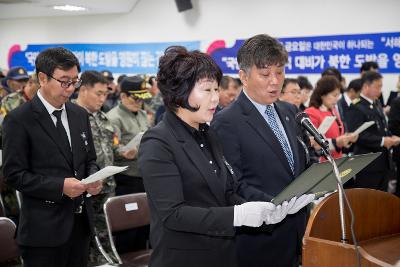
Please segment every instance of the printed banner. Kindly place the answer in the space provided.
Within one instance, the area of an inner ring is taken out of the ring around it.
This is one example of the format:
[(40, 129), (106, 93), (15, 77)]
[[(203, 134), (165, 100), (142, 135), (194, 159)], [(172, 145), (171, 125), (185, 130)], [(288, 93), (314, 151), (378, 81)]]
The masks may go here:
[[(381, 73), (400, 73), (400, 32), (392, 33), (363, 34), (351, 35), (343, 35), (289, 38), (278, 38), (289, 52), (289, 61), (286, 67), (286, 73), (292, 74), (313, 73), (320, 73), (328, 67), (334, 67), (338, 69), (343, 73), (358, 73), (363, 62), (368, 61), (373, 61), (377, 62)], [(239, 69), (236, 57), (239, 47), (243, 44), (244, 40), (236, 40), (236, 43), (231, 47), (226, 47), (225, 41), (219, 40), (211, 43), (206, 50), (214, 59), (225, 74), (237, 74)]]
[(184, 46), (190, 50), (200, 49), (200, 41), (194, 41), (192, 42), (179, 42), (157, 43), (120, 44), (60, 44), (28, 45), (25, 50), (21, 50), (20, 45), (15, 45), (10, 49), (8, 57), (8, 63), (9, 67), (20, 66), (24, 67), (28, 71), (34, 71), (35, 61), (38, 54), (43, 50), (50, 47), (62, 46), (72, 51), (79, 59), (82, 71), (89, 70), (95, 70), (100, 71), (106, 69), (114, 73), (121, 73), (152, 74), (156, 73), (157, 71), (159, 57), (163, 54), (165, 49), (172, 45), (179, 45)]

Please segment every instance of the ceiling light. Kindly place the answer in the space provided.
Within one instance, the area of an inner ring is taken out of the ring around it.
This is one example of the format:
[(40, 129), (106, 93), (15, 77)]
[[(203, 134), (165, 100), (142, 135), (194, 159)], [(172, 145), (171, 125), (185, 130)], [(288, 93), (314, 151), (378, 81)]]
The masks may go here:
[(65, 11), (84, 11), (88, 9), (86, 8), (77, 6), (69, 5), (63, 5), (61, 6), (53, 6), (53, 9)]

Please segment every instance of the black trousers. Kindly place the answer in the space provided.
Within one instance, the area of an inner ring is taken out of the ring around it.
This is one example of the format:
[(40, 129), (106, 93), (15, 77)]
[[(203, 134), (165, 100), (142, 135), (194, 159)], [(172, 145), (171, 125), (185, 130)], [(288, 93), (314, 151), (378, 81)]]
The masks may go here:
[(86, 213), (85, 211), (79, 214), (75, 214), (73, 230), (69, 239), (65, 244), (57, 247), (38, 247), (20, 246), (21, 255), (24, 262), (24, 267), (86, 267), (88, 259), (90, 236), (90, 231)]
[[(146, 249), (149, 238), (149, 226), (144, 226), (133, 229), (122, 231), (115, 234), (116, 240), (116, 247), (118, 252), (122, 253), (141, 250)], [(115, 194), (116, 196), (134, 193), (145, 192), (143, 181), (141, 177), (132, 176), (128, 176), (123, 174), (117, 174), (114, 176), (116, 183), (116, 187)]]

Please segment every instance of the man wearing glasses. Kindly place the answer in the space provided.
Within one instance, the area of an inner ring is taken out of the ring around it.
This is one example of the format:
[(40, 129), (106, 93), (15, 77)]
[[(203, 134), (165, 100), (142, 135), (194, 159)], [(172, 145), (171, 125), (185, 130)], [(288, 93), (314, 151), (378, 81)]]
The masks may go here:
[[(107, 116), (113, 125), (117, 133), (118, 141), (119, 145), (115, 148), (114, 159), (115, 166), (130, 166), (127, 170), (121, 173), (115, 175), (116, 187), (115, 192), (117, 196), (131, 193), (144, 192), (144, 187), (142, 178), (139, 173), (137, 163), (137, 156), (138, 146), (129, 144), (131, 140), (140, 133), (144, 132), (150, 127), (150, 123), (147, 117), (147, 113), (143, 109), (144, 100), (151, 98), (151, 94), (148, 92), (145, 80), (138, 76), (126, 77), (121, 84), (121, 92), (120, 97), (121, 103), (116, 106), (107, 113)], [(121, 251), (130, 251), (145, 248), (145, 244), (148, 237), (148, 229), (130, 234), (117, 235), (117, 248)], [(135, 244), (135, 247), (130, 247), (130, 244)]]
[(96, 158), (88, 116), (86, 110), (68, 101), (71, 94), (80, 83), (78, 76), (80, 69), (79, 62), (71, 51), (58, 47), (44, 50), (37, 57), (35, 65), (40, 88), (36, 96), (30, 101), (13, 110), (6, 116), (3, 126), (3, 155), (4, 159), (3, 172), (7, 183), (22, 193), (22, 205), (17, 235), (17, 239), (25, 267), (38, 266), (87, 266), (87, 261), (90, 237), (93, 227), (91, 202), (86, 193), (97, 195), (103, 187), (100, 181), (85, 186), (80, 180), (97, 171)]

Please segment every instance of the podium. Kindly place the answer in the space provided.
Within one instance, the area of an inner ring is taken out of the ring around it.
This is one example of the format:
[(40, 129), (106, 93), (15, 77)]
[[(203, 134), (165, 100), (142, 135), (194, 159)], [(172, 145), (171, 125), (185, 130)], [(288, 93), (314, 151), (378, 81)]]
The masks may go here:
[[(355, 219), (354, 229), (359, 247), (361, 266), (365, 267), (376, 266), (399, 266), (400, 256), (400, 198), (386, 192), (370, 189), (348, 189), (346, 192), (353, 210)], [(356, 253), (354, 248), (350, 230), (351, 217), (347, 207), (345, 207), (346, 231), (349, 240), (347, 244), (341, 243), (341, 226), (339, 216), (338, 194), (336, 193), (329, 196), (320, 203), (314, 210), (309, 219), (303, 239), (302, 266), (306, 267), (321, 266), (357, 266)]]

